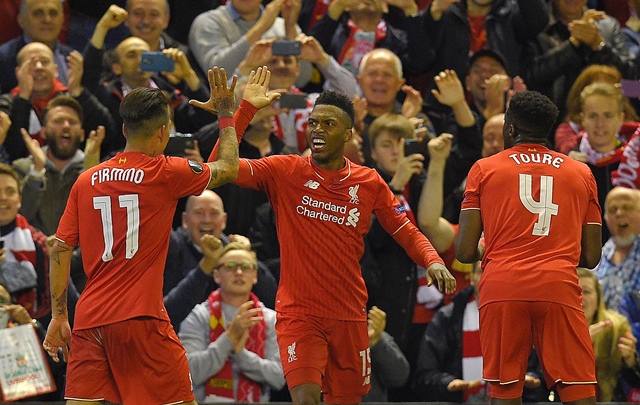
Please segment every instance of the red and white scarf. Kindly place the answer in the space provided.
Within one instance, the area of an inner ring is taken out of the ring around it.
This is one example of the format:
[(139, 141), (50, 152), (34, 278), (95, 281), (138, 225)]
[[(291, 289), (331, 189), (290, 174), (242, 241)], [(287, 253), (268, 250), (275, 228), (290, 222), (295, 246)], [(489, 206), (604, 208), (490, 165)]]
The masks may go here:
[(618, 138), (615, 149), (607, 152), (597, 152), (591, 145), (588, 138), (588, 134), (583, 130), (579, 147), (579, 151), (586, 155), (587, 162), (598, 167), (605, 167), (621, 160), (625, 146)]
[[(23, 270), (29, 272), (37, 280), (37, 274), (36, 270), (37, 256), (33, 233), (31, 228), (26, 219), (23, 215), (17, 214), (15, 222), (15, 228), (10, 232), (3, 236), (7, 261), (13, 261), (21, 263)], [(48, 272), (48, 263), (44, 263), (45, 267), (45, 281), (44, 292), (38, 297), (37, 288), (31, 288), (22, 290), (13, 295), (17, 303), (25, 307), (33, 318), (38, 318), (43, 316), (50, 312), (50, 304)]]
[(370, 51), (374, 49), (376, 45), (386, 37), (387, 26), (385, 21), (381, 19), (374, 32), (363, 31), (351, 20), (348, 21), (348, 26), (350, 30), (349, 36), (346, 41), (338, 60), (340, 64), (356, 76), (358, 76), (360, 63), (363, 57)]
[[(234, 398), (233, 371), (230, 358), (227, 358), (226, 362), (219, 372), (210, 378), (205, 384), (205, 392), (206, 396), (214, 395), (233, 399), (239, 402), (255, 403), (260, 402), (261, 392), (261, 385), (249, 379), (240, 371), (237, 394), (237, 398)], [(219, 288), (211, 293), (208, 299), (208, 303), (210, 314), (210, 342), (214, 342), (226, 330), (226, 323), (222, 311), (222, 305)], [(245, 345), (246, 349), (258, 355), (259, 357), (264, 358), (267, 326), (264, 319), (249, 330), (249, 336)], [(261, 308), (262, 306), (258, 298), (251, 292), (250, 297), (253, 302), (255, 308)]]
[(613, 184), (615, 185), (629, 188), (640, 189), (640, 126), (627, 144), (622, 154), (618, 168), (618, 169), (611, 174)]
[[(480, 344), (479, 325), (479, 312), (477, 302), (473, 294), (470, 300), (466, 306), (463, 316), (462, 341), (462, 350), (463, 354), (462, 365), (462, 379), (466, 381), (482, 380), (482, 373), (483, 363)], [(465, 401), (471, 396), (475, 396), (482, 391), (485, 386), (481, 384), (464, 391), (463, 396)]]

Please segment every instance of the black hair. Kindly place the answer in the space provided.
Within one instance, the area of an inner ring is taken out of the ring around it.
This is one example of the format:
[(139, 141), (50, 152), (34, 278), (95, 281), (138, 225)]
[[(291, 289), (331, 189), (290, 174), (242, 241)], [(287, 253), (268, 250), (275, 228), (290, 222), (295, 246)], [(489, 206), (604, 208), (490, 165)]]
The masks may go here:
[(340, 109), (346, 113), (350, 120), (350, 126), (354, 126), (353, 125), (355, 118), (355, 113), (353, 104), (351, 100), (344, 94), (329, 90), (322, 92), (317, 98), (314, 106), (321, 105), (331, 105), (336, 107)]
[(121, 117), (122, 117), (127, 136), (135, 136), (140, 135), (145, 136), (150, 135), (159, 127), (166, 124), (170, 118), (168, 109), (170, 105), (166, 96), (161, 90), (141, 87), (133, 90), (126, 95), (120, 106), (119, 111)]
[(557, 106), (547, 97), (535, 91), (526, 91), (515, 94), (510, 101), (509, 106), (505, 114), (505, 123), (513, 125), (517, 136), (543, 141), (545, 141), (554, 126), (559, 113)]

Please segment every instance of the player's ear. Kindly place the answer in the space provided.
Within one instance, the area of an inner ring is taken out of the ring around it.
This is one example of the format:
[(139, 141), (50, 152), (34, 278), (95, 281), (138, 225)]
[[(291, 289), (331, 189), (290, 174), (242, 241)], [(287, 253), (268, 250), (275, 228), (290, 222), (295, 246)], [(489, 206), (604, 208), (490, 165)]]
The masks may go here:
[(345, 131), (345, 135), (344, 139), (345, 143), (349, 142), (352, 139), (353, 135), (353, 128), (351, 128)]

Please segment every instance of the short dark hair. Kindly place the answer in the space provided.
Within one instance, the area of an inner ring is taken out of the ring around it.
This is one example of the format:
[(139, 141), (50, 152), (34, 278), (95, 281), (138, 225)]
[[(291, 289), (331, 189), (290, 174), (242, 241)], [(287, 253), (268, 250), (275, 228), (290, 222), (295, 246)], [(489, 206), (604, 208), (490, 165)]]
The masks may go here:
[(547, 97), (535, 91), (526, 91), (515, 94), (510, 101), (509, 106), (505, 114), (505, 122), (514, 126), (517, 133), (528, 138), (542, 140), (546, 140), (554, 126), (559, 113), (557, 106)]
[(340, 109), (346, 113), (350, 120), (350, 126), (353, 126), (354, 121), (355, 117), (354, 107), (352, 101), (345, 95), (341, 93), (329, 90), (322, 92), (317, 98), (314, 106), (321, 105), (331, 105), (336, 107)]
[(83, 113), (83, 109), (81, 105), (74, 97), (67, 95), (62, 94), (55, 97), (48, 102), (42, 114), (42, 122), (46, 123), (48, 114), (50, 110), (56, 107), (63, 106), (68, 107), (75, 110), (81, 123), (83, 122), (84, 117)]
[(146, 136), (150, 135), (159, 127), (166, 124), (170, 117), (168, 109), (170, 105), (166, 96), (161, 90), (141, 87), (135, 89), (128, 93), (120, 104), (119, 113), (123, 120), (124, 126), (128, 136)]

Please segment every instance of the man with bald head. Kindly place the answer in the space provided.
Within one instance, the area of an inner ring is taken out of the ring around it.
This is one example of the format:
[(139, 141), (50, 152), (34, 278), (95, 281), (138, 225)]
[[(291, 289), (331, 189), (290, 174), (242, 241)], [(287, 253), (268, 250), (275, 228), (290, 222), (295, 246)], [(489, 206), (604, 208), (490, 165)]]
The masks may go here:
[(0, 96), (0, 109), (8, 114), (12, 122), (3, 145), (8, 153), (11, 161), (27, 156), (27, 149), (21, 134), (22, 127), (43, 146), (45, 141), (41, 134), (42, 128), (42, 112), (49, 101), (57, 95), (66, 94), (71, 96), (82, 105), (84, 111), (83, 128), (89, 132), (95, 130), (100, 126), (104, 126), (107, 136), (112, 136), (115, 131), (114, 123), (108, 110), (89, 91), (82, 87), (83, 65), (82, 55), (76, 51), (72, 51), (68, 58), (68, 68), (69, 75), (68, 86), (59, 79), (59, 70), (55, 60), (54, 52), (45, 44), (38, 42), (31, 42), (23, 47), (18, 54), (17, 59), (18, 64), (12, 74), (18, 81), (18, 85), (10, 92)]
[[(192, 133), (211, 122), (211, 113), (188, 104), (190, 99), (206, 100), (209, 96), (183, 52), (176, 48), (166, 49), (162, 52), (174, 61), (174, 70), (162, 76), (160, 74), (141, 70), (141, 54), (151, 50), (148, 43), (139, 37), (129, 37), (121, 42), (117, 47), (114, 53), (114, 60), (111, 68), (116, 77), (108, 82), (99, 82), (100, 73), (91, 72), (91, 83), (86, 84), (91, 88), (96, 88), (95, 93), (98, 98), (109, 110), (114, 118), (117, 128), (122, 128), (122, 120), (119, 113), (120, 102), (129, 91), (139, 87), (158, 88), (164, 91), (170, 99), (173, 110), (172, 124), (176, 127), (172, 130), (183, 133)], [(120, 132), (114, 136), (105, 138), (101, 155), (105, 157), (113, 154), (124, 147), (125, 139)], [(198, 153), (188, 157), (194, 160), (204, 161)]]
[(604, 218), (611, 235), (603, 247), (601, 260), (596, 268), (598, 278), (603, 288), (603, 296), (607, 308), (617, 308), (626, 293), (640, 290), (640, 190), (621, 187), (615, 187), (607, 194), (604, 209)]
[[(163, 292), (166, 296), (184, 279), (190, 276), (197, 277), (202, 280), (199, 289), (193, 290), (189, 302), (184, 304), (182, 308), (176, 311), (182, 318), (170, 314), (173, 326), (177, 329), (182, 319), (187, 316), (194, 305), (204, 301), (211, 292), (218, 287), (211, 275), (217, 264), (217, 256), (209, 252), (212, 241), (219, 240), (224, 247), (231, 241), (242, 243), (250, 248), (250, 240), (242, 235), (227, 235), (223, 233), (226, 226), (227, 216), (222, 199), (214, 191), (206, 190), (201, 195), (188, 197), (185, 210), (182, 214), (182, 225), (172, 231), (165, 268)], [(252, 290), (268, 308), (274, 308), (277, 285), (276, 281), (272, 274), (262, 262), (258, 262), (258, 281)], [(198, 275), (193, 274), (194, 269), (199, 269)]]
[(5, 93), (10, 92), (18, 83), (13, 71), (13, 62), (17, 60), (18, 52), (27, 44), (33, 42), (41, 42), (52, 50), (54, 62), (57, 66), (60, 80), (63, 84), (68, 84), (68, 72), (67, 59), (73, 49), (59, 42), (58, 38), (64, 22), (63, 9), (63, 3), (59, 0), (22, 0), (18, 22), (24, 34), (5, 43), (0, 46), (0, 58), (3, 62), (0, 66), (0, 92)]

